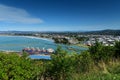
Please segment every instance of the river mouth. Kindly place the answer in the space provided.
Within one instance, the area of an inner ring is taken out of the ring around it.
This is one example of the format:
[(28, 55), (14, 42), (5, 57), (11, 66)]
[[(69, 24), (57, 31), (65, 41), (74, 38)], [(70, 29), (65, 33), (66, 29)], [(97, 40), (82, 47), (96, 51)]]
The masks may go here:
[(61, 47), (69, 52), (73, 51), (78, 52), (80, 52), (86, 50), (86, 48), (75, 46), (68, 45), (58, 44), (54, 43), (54, 41), (49, 39), (43, 38), (34, 37), (28, 36), (0, 36), (0, 51), (13, 51), (17, 52), (20, 51), (21, 53), (22, 49), (23, 49), (27, 47), (32, 47), (36, 48), (37, 47), (41, 49), (44, 49), (42, 48), (46, 49), (51, 48), (55, 50), (56, 50), (57, 46), (60, 45)]

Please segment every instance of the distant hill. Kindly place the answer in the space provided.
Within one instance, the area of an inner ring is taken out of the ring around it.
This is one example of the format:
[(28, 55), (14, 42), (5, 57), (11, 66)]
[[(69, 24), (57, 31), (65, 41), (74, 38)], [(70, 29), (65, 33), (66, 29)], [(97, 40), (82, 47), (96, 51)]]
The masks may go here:
[(95, 31), (82, 32), (82, 34), (88, 34), (101, 35), (120, 35), (120, 30), (114, 30), (106, 29), (108, 30)]
[(62, 35), (66, 34), (70, 35), (68, 34), (84, 34), (82, 35), (86, 34), (90, 35), (88, 34), (99, 35), (119, 35), (120, 37), (120, 30), (114, 30), (108, 29), (106, 30), (92, 31), (66, 31), (62, 32), (52, 31), (40, 32), (42, 31), (0, 31), (0, 34), (21, 34), (30, 35), (28, 34), (32, 35), (30, 34), (43, 33), (47, 33), (50, 34), (48, 33), (57, 34), (64, 34)]

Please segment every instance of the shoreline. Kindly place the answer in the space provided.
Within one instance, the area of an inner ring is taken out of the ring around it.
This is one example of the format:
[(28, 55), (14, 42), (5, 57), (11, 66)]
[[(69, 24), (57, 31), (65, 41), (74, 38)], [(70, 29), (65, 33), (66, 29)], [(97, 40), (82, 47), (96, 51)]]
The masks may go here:
[[(51, 57), (51, 55), (39, 54), (31, 54), (33, 55), (28, 55), (29, 58), (34, 59), (38, 59), (35, 57)], [(14, 53), (19, 56), (21, 57), (22, 56), (22, 52), (10, 51), (0, 51), (2, 53), (10, 55), (10, 54)], [(36, 58), (33, 58), (34, 57)]]
[[(42, 37), (40, 37), (39, 36), (37, 37), (38, 36), (0, 35), (0, 36), (3, 36), (3, 37), (24, 37), (24, 38), (30, 38), (30, 39), (40, 39), (40, 40), (50, 41), (50, 42), (56, 43), (54, 42), (55, 41), (49, 38), (42, 38)], [(19, 51), (16, 51), (16, 50), (15, 51), (14, 50), (0, 50), (1, 51), (10, 53), (10, 52), (16, 52), (19, 53), (22, 52), (22, 50)], [(88, 48), (89, 47), (81, 44), (75, 44), (75, 45), (72, 45), (72, 44), (70, 45), (69, 46), (77, 46), (78, 47)], [(64, 46), (65, 44), (62, 45), (60, 44), (61, 46)], [(59, 45), (59, 44), (58, 44)], [(68, 46), (68, 45), (67, 45)]]
[(14, 37), (22, 37), (34, 39), (39, 39), (49, 41), (54, 42), (54, 40), (53, 39), (40, 37), (34, 36), (25, 36), (13, 35), (0, 35), (1, 36)]
[(85, 48), (89, 48), (90, 47), (82, 44), (76, 44), (76, 46)]
[(19, 51), (7, 50), (0, 50), (0, 52), (9, 52), (7, 53), (11, 52), (15, 52), (18, 53), (23, 51)]
[(35, 39), (39, 39), (49, 41), (54, 42), (54, 40), (53, 39), (40, 37), (34, 36), (22, 36), (25, 37)]

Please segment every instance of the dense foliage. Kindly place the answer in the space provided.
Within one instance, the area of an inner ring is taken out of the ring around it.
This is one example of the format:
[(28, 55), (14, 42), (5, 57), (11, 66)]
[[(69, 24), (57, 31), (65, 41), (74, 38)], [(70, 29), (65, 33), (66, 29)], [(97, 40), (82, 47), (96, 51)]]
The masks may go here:
[(7, 54), (2, 52), (0, 54), (0, 80), (25, 80), (34, 79), (38, 71), (39, 73), (40, 69), (35, 65), (34, 64), (30, 59), (27, 59), (23, 57), (18, 56), (16, 53)]
[(120, 58), (120, 42), (116, 42), (115, 47), (114, 45), (115, 52), (114, 53), (114, 57), (119, 58)]
[(70, 44), (68, 40), (69, 39), (63, 38), (52, 38), (56, 44), (57, 43), (68, 44)]
[(111, 59), (113, 57), (114, 53), (114, 47), (112, 46), (104, 46), (100, 43), (96, 42), (96, 44), (95, 45), (90, 47), (89, 50), (90, 53), (93, 60), (97, 62), (102, 60), (106, 61), (110, 61), (108, 60)]
[(50, 60), (32, 60), (27, 57), (28, 55), (27, 56), (24, 52), (23, 56), (18, 56), (17, 54), (13, 53), (8, 54), (1, 52), (0, 55), (0, 80), (120, 80), (120, 42), (116, 42), (115, 46), (103, 46), (102, 44), (98, 43), (97, 43), (93, 46), (92, 46), (86, 51), (81, 52), (83, 53), (77, 54), (78, 53), (68, 54), (70, 53), (64, 50), (60, 47), (58, 47), (54, 55), (53, 53)]

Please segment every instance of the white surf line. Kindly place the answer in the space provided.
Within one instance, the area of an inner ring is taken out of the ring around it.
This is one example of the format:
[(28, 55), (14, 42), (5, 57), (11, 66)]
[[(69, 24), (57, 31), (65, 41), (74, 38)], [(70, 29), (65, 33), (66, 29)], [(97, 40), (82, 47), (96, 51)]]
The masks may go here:
[(0, 35), (0, 36), (5, 37), (3, 36), (8, 37), (22, 37), (35, 39), (39, 39), (49, 41), (54, 42), (54, 40), (48, 38), (44, 38), (32, 36), (18, 36), (14, 35), (16, 36), (12, 35), (14, 36), (10, 35)]
[(35, 39), (39, 39), (49, 41), (54, 42), (54, 40), (48, 38), (44, 38), (32, 36), (21, 36), (24, 37)]

